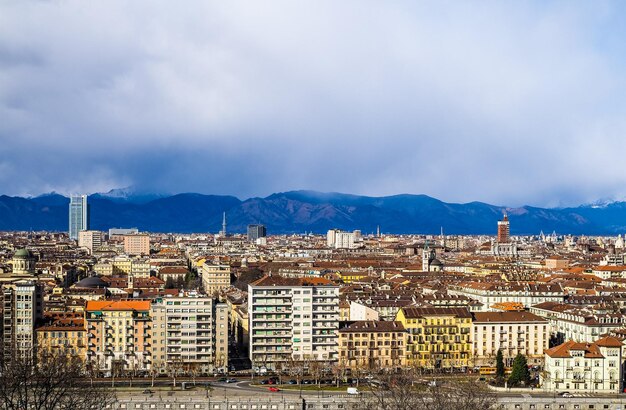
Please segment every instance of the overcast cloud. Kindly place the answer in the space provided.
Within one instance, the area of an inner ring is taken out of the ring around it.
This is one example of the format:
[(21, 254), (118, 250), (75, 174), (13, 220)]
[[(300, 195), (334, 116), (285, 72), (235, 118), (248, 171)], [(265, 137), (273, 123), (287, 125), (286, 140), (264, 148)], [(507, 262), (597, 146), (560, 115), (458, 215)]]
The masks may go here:
[(562, 2), (266, 1), (164, 2), (146, 1), (0, 1), (0, 194), (34, 195), (46, 192), (96, 192), (133, 185), (145, 191), (231, 194), (243, 198), (294, 189), (311, 189), (373, 195), (423, 193), (456, 203), (477, 200), (499, 204), (552, 206), (626, 197), (624, 154), (626, 150), (626, 11), (620, 2)]

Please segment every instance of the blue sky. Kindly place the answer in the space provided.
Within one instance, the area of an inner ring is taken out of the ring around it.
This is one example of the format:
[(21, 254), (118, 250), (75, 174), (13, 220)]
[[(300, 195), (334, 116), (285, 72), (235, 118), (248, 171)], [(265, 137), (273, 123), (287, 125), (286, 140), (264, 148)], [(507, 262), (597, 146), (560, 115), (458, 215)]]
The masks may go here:
[(44, 192), (99, 192), (132, 185), (143, 191), (230, 194), (243, 198), (299, 188), (373, 195), (423, 193), (456, 203), (477, 200), (499, 204), (555, 206), (626, 197), (626, 174), (623, 163), (626, 141), (625, 9), (620, 2), (544, 2), (482, 1), (472, 2), (356, 1), (186, 2), (156, 1), (8, 1), (0, 3), (0, 193), (32, 196)]

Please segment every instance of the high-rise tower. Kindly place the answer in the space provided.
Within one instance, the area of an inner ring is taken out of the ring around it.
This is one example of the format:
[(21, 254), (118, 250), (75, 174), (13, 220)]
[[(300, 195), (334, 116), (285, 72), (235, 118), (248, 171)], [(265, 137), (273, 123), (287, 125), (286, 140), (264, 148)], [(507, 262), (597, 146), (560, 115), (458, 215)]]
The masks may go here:
[(508, 218), (506, 213), (504, 213), (504, 218), (500, 221), (498, 221), (497, 242), (501, 243), (505, 243), (509, 242), (510, 230), (510, 226)]
[(87, 201), (87, 195), (73, 195), (70, 197), (69, 212), (69, 233), (70, 239), (78, 240), (80, 231), (89, 229), (89, 211)]
[(227, 213), (223, 212), (222, 230), (221, 233), (220, 231), (221, 236), (225, 237), (226, 235), (226, 214)]

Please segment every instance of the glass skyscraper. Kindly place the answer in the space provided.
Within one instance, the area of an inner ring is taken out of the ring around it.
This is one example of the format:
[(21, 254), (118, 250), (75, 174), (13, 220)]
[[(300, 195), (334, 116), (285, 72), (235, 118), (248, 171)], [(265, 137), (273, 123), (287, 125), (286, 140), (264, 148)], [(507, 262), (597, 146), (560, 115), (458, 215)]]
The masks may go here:
[(80, 231), (89, 229), (89, 213), (87, 201), (87, 195), (70, 195), (69, 214), (69, 233), (70, 239), (78, 240), (79, 233)]

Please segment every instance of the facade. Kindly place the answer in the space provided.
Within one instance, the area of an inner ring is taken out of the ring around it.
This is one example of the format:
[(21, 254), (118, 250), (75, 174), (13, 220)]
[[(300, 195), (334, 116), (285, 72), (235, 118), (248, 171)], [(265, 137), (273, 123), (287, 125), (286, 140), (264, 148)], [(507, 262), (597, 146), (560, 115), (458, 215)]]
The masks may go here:
[(208, 374), (219, 369), (226, 370), (228, 363), (228, 306), (223, 303), (216, 303), (213, 298), (197, 296), (177, 296), (157, 299), (151, 309), (153, 321), (153, 358), (155, 368), (162, 372), (171, 372), (180, 367), (188, 373)]
[(85, 310), (85, 318), (87, 326), (88, 347), (87, 358), (95, 365), (97, 369), (109, 376), (113, 375), (118, 376), (133, 372), (144, 372), (150, 370), (152, 361), (151, 354), (152, 323), (150, 315), (150, 301), (130, 300), (121, 300), (119, 301), (88, 301)]
[(505, 243), (509, 242), (510, 238), (510, 224), (508, 218), (505, 212), (502, 220), (498, 221), (497, 228), (497, 243)]
[(356, 368), (373, 370), (382, 369), (399, 369), (405, 367), (406, 361), (407, 332), (402, 323), (394, 321), (356, 321), (339, 330), (339, 361), (341, 366), (347, 368)]
[(278, 369), (287, 365), (292, 361), (305, 361), (336, 362), (338, 358), (339, 298), (339, 286), (328, 280), (321, 278), (285, 278), (277, 276), (266, 276), (248, 285), (249, 349), (249, 356), (254, 368)]
[(262, 238), (267, 236), (266, 228), (264, 225), (256, 224), (252, 224), (247, 226), (247, 237), (248, 241), (255, 242), (257, 239)]
[(396, 318), (408, 331), (407, 361), (409, 365), (432, 369), (447, 368), (462, 368), (471, 365), (472, 346), (471, 341), (472, 316), (466, 308), (427, 308), (405, 307), (399, 310)]
[(124, 241), (124, 251), (127, 255), (136, 256), (142, 256), (150, 254), (150, 239), (149, 235), (145, 234), (135, 234), (131, 235), (124, 235), (123, 239)]
[(50, 320), (45, 324), (36, 328), (37, 342), (39, 353), (62, 353), (66, 355), (76, 357), (85, 361), (87, 354), (87, 334), (85, 326), (85, 320), (82, 314), (77, 315), (70, 315), (70, 317), (60, 317)]
[(16, 356), (28, 357), (33, 354), (36, 344), (36, 339), (35, 326), (38, 320), (42, 317), (43, 311), (42, 288), (40, 284), (34, 281), (28, 280), (18, 280), (12, 283), (3, 285), (2, 292), (2, 352), (4, 357), (8, 358)]
[(111, 260), (101, 261), (94, 266), (94, 270), (97, 274), (105, 276), (122, 275), (127, 275), (132, 276), (135, 278), (145, 278), (150, 277), (150, 265), (149, 260), (145, 259), (122, 257), (117, 257)]
[(74, 240), (78, 240), (80, 231), (89, 229), (89, 210), (87, 202), (87, 195), (73, 195), (70, 197), (69, 212), (69, 237)]
[(90, 254), (93, 254), (94, 250), (95, 250), (101, 247), (105, 241), (104, 232), (92, 230), (84, 230), (79, 232), (78, 243), (78, 247), (83, 247), (88, 249)]
[(502, 352), (505, 365), (510, 366), (518, 353), (526, 356), (529, 364), (537, 365), (543, 362), (543, 351), (549, 347), (550, 334), (549, 329), (549, 322), (543, 318), (524, 311), (509, 311), (505, 312), (473, 312), (472, 334), (474, 366), (495, 366), (495, 360), (498, 350)]
[(554, 391), (568, 391), (574, 393), (586, 392), (593, 393), (612, 393), (616, 394), (621, 392), (621, 384), (622, 344), (617, 338), (606, 336), (592, 343), (580, 343), (569, 341), (545, 351), (545, 358), (544, 371), (541, 375), (541, 383), (544, 389)]
[(331, 248), (338, 249), (352, 249), (356, 248), (356, 236), (354, 232), (345, 232), (335, 229), (327, 231), (327, 246)]
[(221, 290), (230, 286), (231, 269), (229, 265), (205, 263), (200, 267), (199, 271), (204, 290), (208, 295), (213, 295)]
[(493, 311), (492, 305), (507, 302), (513, 302), (520, 303), (525, 309), (529, 309), (531, 306), (545, 302), (563, 302), (565, 299), (565, 293), (560, 284), (528, 283), (522, 283), (510, 282), (502, 283), (480, 282), (462, 282), (457, 285), (453, 285), (448, 288), (448, 293), (452, 295), (462, 295), (476, 300), (481, 303), (480, 309), (483, 311)]

